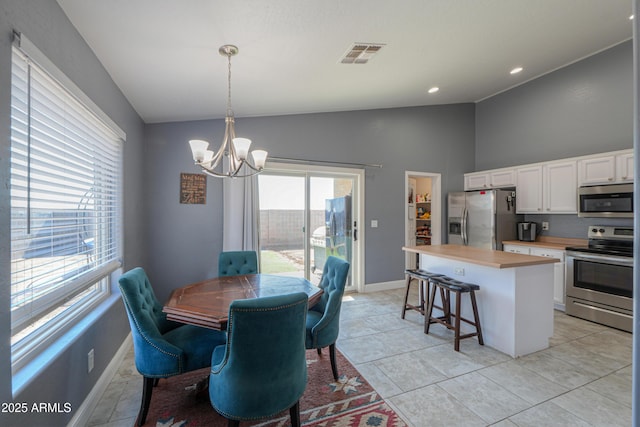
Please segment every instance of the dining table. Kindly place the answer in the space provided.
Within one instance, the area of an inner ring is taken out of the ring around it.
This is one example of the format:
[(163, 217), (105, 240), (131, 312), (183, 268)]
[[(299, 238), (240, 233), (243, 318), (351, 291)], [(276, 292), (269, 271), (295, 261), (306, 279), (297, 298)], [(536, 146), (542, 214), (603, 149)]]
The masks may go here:
[(266, 274), (249, 274), (245, 275), (225, 276), (208, 279), (178, 288), (173, 291), (163, 309), (167, 319), (183, 323), (205, 327), (217, 330), (227, 330), (229, 308), (232, 302), (239, 299), (249, 299), (281, 295), (304, 291), (308, 296), (308, 306), (311, 307), (318, 302), (323, 292), (321, 288), (302, 277)]

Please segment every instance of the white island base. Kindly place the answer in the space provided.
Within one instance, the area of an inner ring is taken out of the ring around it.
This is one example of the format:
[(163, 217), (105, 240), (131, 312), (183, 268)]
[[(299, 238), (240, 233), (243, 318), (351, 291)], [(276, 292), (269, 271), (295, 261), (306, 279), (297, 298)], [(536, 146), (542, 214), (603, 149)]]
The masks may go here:
[[(420, 269), (443, 274), (460, 281), (474, 283), (480, 286), (480, 290), (476, 292), (480, 320), (485, 345), (514, 357), (522, 356), (548, 348), (553, 332), (554, 309), (553, 302), (553, 264), (543, 264), (498, 268), (420, 253)], [(462, 316), (468, 319), (473, 319), (473, 314), (468, 295), (462, 295)], [(473, 331), (472, 327), (462, 322), (462, 333)], [(440, 314), (434, 308), (434, 317)], [(440, 298), (436, 296), (436, 306)]]

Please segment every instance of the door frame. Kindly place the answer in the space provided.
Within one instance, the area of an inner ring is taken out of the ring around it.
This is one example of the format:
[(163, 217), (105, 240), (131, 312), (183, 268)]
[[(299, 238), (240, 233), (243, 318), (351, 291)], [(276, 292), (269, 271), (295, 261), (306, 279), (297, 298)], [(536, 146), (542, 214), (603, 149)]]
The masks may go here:
[[(405, 247), (409, 244), (408, 240), (409, 220), (409, 205), (407, 202), (409, 194), (409, 179), (431, 178), (431, 245), (440, 245), (442, 241), (442, 198), (441, 183), (442, 179), (440, 173), (436, 173), (412, 171), (405, 171), (404, 188), (404, 219), (404, 232), (405, 236), (404, 241)], [(405, 269), (407, 266), (407, 260), (405, 256)]]
[[(364, 226), (365, 212), (364, 193), (365, 173), (364, 169), (349, 168), (332, 166), (327, 166), (304, 164), (292, 164), (286, 163), (268, 162), (265, 171), (271, 173), (294, 173), (292, 172), (304, 173), (307, 178), (310, 176), (319, 176), (348, 175), (353, 177), (354, 181), (353, 196), (352, 200), (354, 211), (358, 213), (351, 219), (357, 222), (357, 240), (353, 240), (352, 251), (352, 264), (350, 268), (352, 276), (352, 285), (349, 290), (354, 290), (358, 292), (364, 292), (365, 227)], [(313, 230), (309, 230), (305, 225), (305, 243), (304, 241), (305, 254), (310, 254), (309, 246), (310, 244), (309, 238)], [(305, 196), (305, 211), (306, 213), (305, 224), (310, 224), (310, 201)], [(305, 271), (309, 271), (308, 264), (310, 262), (309, 255), (305, 261)], [(307, 179), (305, 185), (305, 192), (309, 194), (309, 180)]]

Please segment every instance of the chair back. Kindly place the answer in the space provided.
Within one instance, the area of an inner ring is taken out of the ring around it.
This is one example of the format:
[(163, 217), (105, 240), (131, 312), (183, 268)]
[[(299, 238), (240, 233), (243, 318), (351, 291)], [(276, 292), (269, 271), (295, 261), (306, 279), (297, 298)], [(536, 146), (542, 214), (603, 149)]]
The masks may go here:
[[(131, 328), (134, 348), (136, 367), (141, 374), (154, 377), (178, 373), (176, 367), (179, 363), (175, 357), (170, 360), (164, 361), (165, 357), (173, 353), (179, 354), (181, 351), (170, 344), (163, 338), (164, 334), (180, 326), (178, 323), (167, 320), (165, 315), (162, 311), (162, 306), (157, 300), (145, 271), (138, 267), (124, 273), (119, 280), (119, 286)], [(159, 350), (164, 350), (161, 357), (151, 356)]]
[(347, 261), (333, 256), (329, 256), (325, 263), (321, 280), (318, 286), (324, 290), (320, 300), (311, 310), (322, 313), (326, 316), (339, 315), (342, 300), (348, 276), (350, 265)]
[(271, 416), (291, 407), (299, 400), (305, 390), (307, 379), (305, 348), (305, 322), (308, 300), (306, 293), (299, 293), (245, 300), (237, 300), (232, 303), (229, 310), (228, 335), (226, 345), (217, 347), (213, 354), (209, 389), (212, 406), (221, 414), (227, 418), (235, 420), (249, 420)]
[(218, 261), (218, 277), (248, 274), (257, 274), (258, 270), (257, 253), (254, 251), (228, 251), (220, 253)]

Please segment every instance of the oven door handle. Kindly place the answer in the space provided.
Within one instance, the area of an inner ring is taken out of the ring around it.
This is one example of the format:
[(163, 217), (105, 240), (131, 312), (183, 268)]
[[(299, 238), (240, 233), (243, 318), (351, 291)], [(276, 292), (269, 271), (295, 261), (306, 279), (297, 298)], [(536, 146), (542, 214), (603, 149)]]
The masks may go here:
[(598, 262), (621, 266), (629, 267), (633, 267), (633, 258), (631, 257), (628, 258), (624, 257), (612, 257), (604, 255), (594, 255), (586, 254), (582, 252), (570, 252), (566, 252), (566, 256), (574, 259), (572, 260), (580, 260), (587, 261)]

